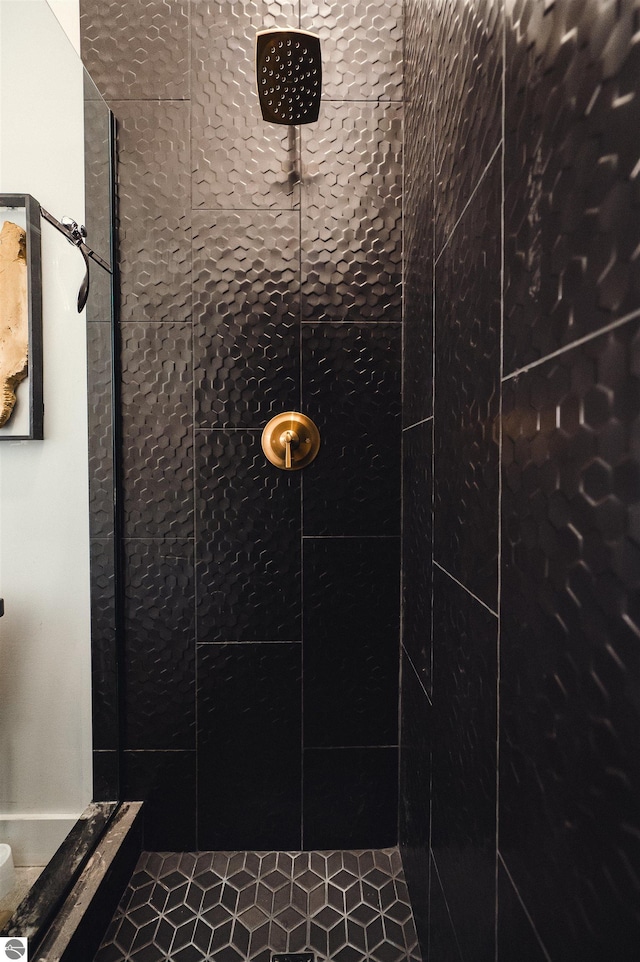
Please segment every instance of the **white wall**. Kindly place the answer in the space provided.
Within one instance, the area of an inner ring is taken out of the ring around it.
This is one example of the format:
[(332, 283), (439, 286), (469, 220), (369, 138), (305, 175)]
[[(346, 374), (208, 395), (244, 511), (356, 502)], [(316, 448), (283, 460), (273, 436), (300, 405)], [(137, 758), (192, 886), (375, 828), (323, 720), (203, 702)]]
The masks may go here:
[(80, 23), (79, 0), (47, 0), (48, 4), (68, 36), (79, 56), (80, 53)]
[[(84, 267), (80, 254), (46, 222), (42, 222), (45, 441), (0, 442), (0, 596), (5, 599), (5, 616), (0, 621), (0, 842), (3, 816), (78, 815), (91, 799), (90, 620), (85, 318), (77, 313), (75, 302)], [(0, 192), (31, 193), (51, 214), (84, 220), (83, 107), (82, 66), (45, 0), (0, 0)]]

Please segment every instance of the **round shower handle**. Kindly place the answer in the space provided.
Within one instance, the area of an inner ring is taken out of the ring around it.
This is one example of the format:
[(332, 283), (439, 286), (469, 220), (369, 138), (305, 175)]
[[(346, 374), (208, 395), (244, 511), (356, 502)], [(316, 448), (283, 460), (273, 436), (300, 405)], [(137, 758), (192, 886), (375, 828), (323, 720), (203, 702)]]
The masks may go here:
[(276, 416), (269, 421), (262, 432), (262, 448), (269, 461), (282, 470), (298, 470), (310, 464), (316, 458), (320, 445), (320, 434), (314, 422), (307, 416), (299, 412), (289, 411)]

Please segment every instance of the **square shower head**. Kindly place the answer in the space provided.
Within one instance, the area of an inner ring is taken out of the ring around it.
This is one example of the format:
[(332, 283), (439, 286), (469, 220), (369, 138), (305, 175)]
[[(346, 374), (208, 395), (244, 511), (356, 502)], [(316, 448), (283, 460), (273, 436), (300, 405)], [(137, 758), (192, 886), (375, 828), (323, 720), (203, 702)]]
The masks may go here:
[(258, 92), (263, 119), (278, 124), (291, 125), (311, 123), (318, 119), (321, 95), (322, 71), (319, 37), (305, 31), (290, 29), (260, 31), (256, 37), (256, 68)]

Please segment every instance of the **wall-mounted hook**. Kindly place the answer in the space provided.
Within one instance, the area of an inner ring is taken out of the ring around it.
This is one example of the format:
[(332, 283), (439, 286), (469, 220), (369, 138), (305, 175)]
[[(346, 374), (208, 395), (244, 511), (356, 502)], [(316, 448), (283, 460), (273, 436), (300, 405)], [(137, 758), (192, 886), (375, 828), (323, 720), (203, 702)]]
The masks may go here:
[(89, 292), (89, 257), (110, 273), (112, 273), (110, 266), (96, 253), (89, 248), (85, 243), (87, 231), (84, 225), (79, 224), (72, 217), (64, 216), (60, 221), (42, 207), (40, 207), (42, 216), (67, 238), (69, 242), (79, 250), (83, 257), (85, 264), (85, 274), (78, 294), (77, 307), (79, 314), (85, 307)]

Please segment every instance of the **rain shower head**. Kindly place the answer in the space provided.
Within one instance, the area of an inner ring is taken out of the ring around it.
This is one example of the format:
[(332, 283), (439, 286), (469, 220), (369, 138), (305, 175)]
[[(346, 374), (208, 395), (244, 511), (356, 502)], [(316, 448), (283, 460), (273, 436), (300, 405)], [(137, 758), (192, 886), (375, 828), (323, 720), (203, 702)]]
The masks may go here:
[(291, 125), (311, 123), (318, 119), (321, 94), (322, 70), (319, 38), (305, 31), (290, 29), (260, 31), (256, 37), (256, 68), (258, 92), (263, 119), (278, 124)]

